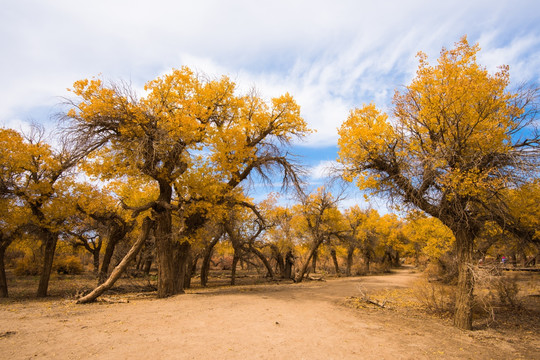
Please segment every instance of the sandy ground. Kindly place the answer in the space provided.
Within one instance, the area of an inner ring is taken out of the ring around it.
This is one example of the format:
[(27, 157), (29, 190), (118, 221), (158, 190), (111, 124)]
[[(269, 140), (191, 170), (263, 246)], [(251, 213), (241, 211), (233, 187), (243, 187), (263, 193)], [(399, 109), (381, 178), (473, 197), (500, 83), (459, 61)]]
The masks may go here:
[(469, 332), (457, 330), (443, 320), (422, 316), (411, 316), (395, 311), (375, 308), (359, 309), (343, 306), (346, 297), (359, 295), (359, 287), (371, 291), (407, 287), (417, 275), (404, 270), (391, 275), (337, 279), (324, 282), (236, 287), (196, 290), (191, 293), (166, 299), (156, 299), (148, 295), (130, 295), (128, 303), (98, 303), (87, 305), (77, 305), (67, 300), (50, 300), (37, 302), (5, 303), (0, 305), (0, 359), (218, 359), (500, 359), (540, 359), (538, 334), (523, 334), (509, 339), (491, 329)]

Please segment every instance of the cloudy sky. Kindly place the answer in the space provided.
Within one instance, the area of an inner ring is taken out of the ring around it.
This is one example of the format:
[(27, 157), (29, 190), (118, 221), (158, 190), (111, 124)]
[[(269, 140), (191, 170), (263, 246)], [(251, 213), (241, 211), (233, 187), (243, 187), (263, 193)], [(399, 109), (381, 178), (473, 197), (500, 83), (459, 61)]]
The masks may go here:
[(421, 50), (435, 60), (443, 46), (449, 48), (464, 35), (481, 46), (480, 62), (493, 71), (500, 64), (509, 64), (513, 83), (540, 80), (540, 2), (519, 0), (461, 1), (380, 0), (376, 1), (320, 0), (227, 1), (107, 0), (82, 1), (72, 0), (0, 0), (0, 125), (20, 129), (31, 120), (50, 124), (48, 117), (58, 111), (59, 98), (70, 94), (65, 90), (76, 80), (100, 74), (107, 79), (128, 80), (137, 87), (175, 67), (185, 65), (210, 75), (229, 75), (242, 88), (256, 87), (267, 98), (287, 92), (292, 94), (300, 105), (304, 117), (316, 132), (297, 149), (313, 169), (313, 180), (319, 179), (325, 166), (336, 157), (337, 129), (352, 108), (373, 101), (383, 108), (389, 105), (394, 88), (410, 83), (417, 65), (415, 54)]

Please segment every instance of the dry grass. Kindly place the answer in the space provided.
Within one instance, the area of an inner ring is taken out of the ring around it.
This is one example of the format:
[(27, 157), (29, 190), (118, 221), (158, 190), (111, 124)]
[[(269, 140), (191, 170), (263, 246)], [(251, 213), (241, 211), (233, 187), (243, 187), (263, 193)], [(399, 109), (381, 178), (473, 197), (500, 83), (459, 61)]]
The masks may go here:
[[(523, 272), (510, 274), (506, 273), (501, 276), (483, 274), (477, 274), (474, 315), (474, 328), (478, 330), (490, 328), (507, 335), (518, 330), (521, 334), (536, 333), (540, 332), (540, 274)], [(450, 322), (454, 311), (454, 286), (442, 282), (430, 281), (426, 276), (414, 283), (412, 287), (368, 292), (359, 289), (359, 295), (347, 298), (345, 302), (347, 306), (359, 309), (371, 309), (381, 311), (396, 311), (403, 315), (416, 317), (433, 316)]]

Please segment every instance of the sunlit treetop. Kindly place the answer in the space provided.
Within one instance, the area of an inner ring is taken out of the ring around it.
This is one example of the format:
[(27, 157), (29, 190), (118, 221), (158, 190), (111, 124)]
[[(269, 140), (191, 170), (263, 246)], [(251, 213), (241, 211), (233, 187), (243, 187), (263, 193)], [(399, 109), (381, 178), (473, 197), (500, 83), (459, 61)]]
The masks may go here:
[[(108, 180), (126, 176), (131, 178), (140, 177), (159, 188), (176, 186), (179, 200), (185, 199), (185, 190), (191, 188), (195, 195), (189, 193), (188, 199), (205, 197), (209, 199), (219, 192), (224, 193), (235, 188), (255, 172), (267, 179), (272, 177), (274, 171), (281, 171), (286, 184), (298, 182), (296, 165), (290, 162), (289, 156), (284, 147), (295, 137), (301, 138), (310, 132), (306, 123), (300, 115), (300, 108), (288, 93), (265, 102), (254, 90), (245, 95), (237, 94), (236, 85), (226, 77), (211, 79), (194, 73), (186, 66), (146, 83), (144, 96), (139, 99), (128, 84), (106, 84), (100, 79), (82, 80), (75, 83), (72, 91), (78, 98), (67, 115), (70, 125), (79, 139), (87, 139), (88, 147), (96, 149), (81, 167), (89, 174)], [(207, 185), (191, 183), (198, 181)]]
[[(349, 180), (357, 179), (358, 187), (376, 192), (384, 192), (395, 198), (418, 207), (436, 217), (448, 211), (466, 212), (471, 201), (485, 202), (495, 194), (516, 181), (528, 178), (536, 162), (532, 156), (522, 156), (526, 153), (533, 155), (532, 149), (538, 149), (538, 137), (532, 129), (536, 114), (537, 90), (530, 89), (509, 90), (509, 70), (507, 66), (500, 67), (498, 72), (491, 74), (475, 60), (479, 49), (478, 45), (471, 46), (464, 37), (452, 50), (443, 49), (436, 64), (431, 66), (425, 54), (419, 53), (419, 66), (415, 79), (402, 90), (397, 90), (394, 96), (392, 118), (380, 111), (372, 104), (353, 110), (339, 130), (339, 161), (345, 166), (344, 177)], [(532, 138), (523, 139), (523, 129), (527, 129)]]

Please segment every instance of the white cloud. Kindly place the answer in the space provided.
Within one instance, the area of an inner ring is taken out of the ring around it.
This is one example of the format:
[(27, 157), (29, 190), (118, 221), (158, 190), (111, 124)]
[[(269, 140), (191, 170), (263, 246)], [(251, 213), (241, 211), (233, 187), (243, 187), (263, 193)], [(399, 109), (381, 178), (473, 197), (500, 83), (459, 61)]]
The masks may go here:
[(321, 161), (320, 163), (313, 167), (309, 171), (311, 179), (316, 180), (323, 179), (327, 178), (332, 175), (332, 170), (335, 169), (338, 164), (336, 161), (330, 161), (324, 160), (326, 161)]
[(263, 96), (272, 97), (288, 91), (298, 100), (304, 117), (317, 132), (308, 141), (311, 146), (326, 146), (337, 141), (337, 128), (346, 117), (349, 109), (373, 101), (383, 108), (390, 103), (393, 89), (410, 81), (416, 68), (415, 52), (422, 50), (435, 60), (442, 46), (451, 47), (463, 34), (468, 34), (471, 41), (480, 41), (483, 51), (480, 58), (490, 69), (493, 64), (509, 63), (513, 79), (539, 79), (540, 24), (535, 20), (540, 5), (533, 1), (455, 1), (451, 2), (407, 1), (364, 2), (349, 0), (336, 1), (278, 0), (270, 2), (242, 0), (220, 1), (174, 1), (98, 0), (86, 3), (68, 0), (44, 1), (21, 0), (4, 5), (0, 17), (0, 44), (3, 55), (0, 59), (1, 97), (0, 122), (9, 123), (39, 107), (51, 106), (59, 102), (58, 96), (68, 95), (65, 89), (78, 79), (100, 74), (105, 78), (129, 80), (137, 87), (174, 67), (186, 64), (211, 75), (229, 74), (242, 88), (256, 86)]

